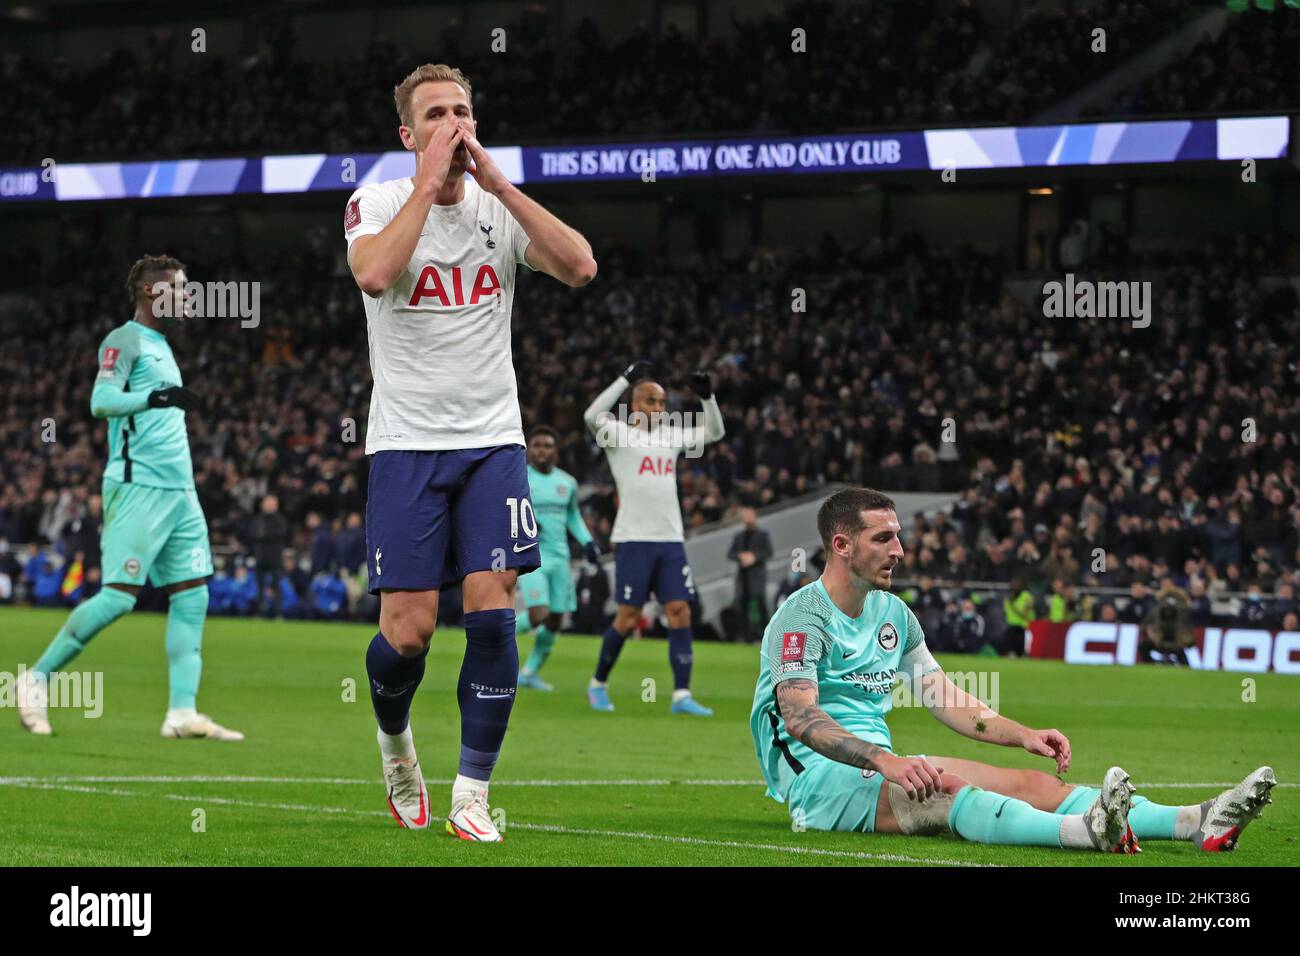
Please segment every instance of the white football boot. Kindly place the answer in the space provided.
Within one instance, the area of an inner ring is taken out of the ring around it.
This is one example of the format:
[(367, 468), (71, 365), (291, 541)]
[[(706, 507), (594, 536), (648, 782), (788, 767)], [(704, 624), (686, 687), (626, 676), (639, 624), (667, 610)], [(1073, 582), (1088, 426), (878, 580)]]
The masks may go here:
[(380, 746), (384, 779), (387, 789), (387, 800), (391, 813), (401, 826), (412, 829), (427, 829), (430, 821), (428, 791), (415, 753), (409, 725), (400, 736), (388, 736), (381, 729), (377, 733)]
[(34, 735), (48, 736), (53, 733), (48, 717), (48, 683), (29, 670), (24, 670), (19, 680), (17, 690), (18, 715), (22, 726)]
[(1136, 788), (1131, 784), (1129, 775), (1121, 767), (1112, 767), (1106, 773), (1099, 796), (1083, 815), (1086, 828), (1095, 847), (1102, 852), (1125, 852), (1122, 847), (1130, 831), (1127, 820), (1132, 798)]
[(503, 837), (493, 822), (488, 801), (488, 788), (459, 775), (453, 785), (451, 812), (446, 821), (446, 832), (467, 841), (484, 842), (503, 842)]
[(1264, 806), (1272, 802), (1271, 791), (1277, 782), (1272, 767), (1262, 766), (1251, 773), (1240, 783), (1201, 805), (1201, 822), (1194, 840), (1199, 849), (1209, 852), (1231, 852), (1236, 848), (1241, 834), (1250, 822), (1259, 816)]
[(161, 736), (170, 739), (205, 739), (223, 741), (241, 741), (246, 738), (241, 732), (223, 727), (204, 714), (195, 712), (185, 713), (177, 713), (169, 711), (161, 729)]

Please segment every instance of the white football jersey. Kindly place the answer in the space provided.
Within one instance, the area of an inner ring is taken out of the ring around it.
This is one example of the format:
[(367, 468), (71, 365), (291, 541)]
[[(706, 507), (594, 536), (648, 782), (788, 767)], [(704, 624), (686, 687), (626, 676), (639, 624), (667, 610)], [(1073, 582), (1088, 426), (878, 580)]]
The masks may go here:
[(703, 423), (674, 421), (650, 430), (628, 422), (626, 415), (616, 417), (611, 411), (613, 404), (629, 385), (628, 379), (621, 377), (595, 399), (585, 412), (584, 419), (605, 453), (618, 490), (619, 505), (611, 536), (612, 543), (629, 541), (678, 542), (685, 540), (677, 490), (677, 460), (683, 450), (696, 454), (707, 444), (720, 440), (726, 431), (716, 397), (703, 401)]
[[(511, 348), (510, 324), (517, 264), (524, 263), (529, 238), (503, 204), (466, 175), (464, 200), (452, 206), (433, 205), (409, 265), (389, 289), (377, 298), (362, 294), (367, 319), (370, 362), (373, 379), (366, 454), (387, 450), (450, 450), (524, 443)], [(345, 211), (345, 235), (349, 248), (358, 237), (377, 234), (395, 217), (413, 192), (413, 180), (406, 178), (365, 185), (352, 194)]]

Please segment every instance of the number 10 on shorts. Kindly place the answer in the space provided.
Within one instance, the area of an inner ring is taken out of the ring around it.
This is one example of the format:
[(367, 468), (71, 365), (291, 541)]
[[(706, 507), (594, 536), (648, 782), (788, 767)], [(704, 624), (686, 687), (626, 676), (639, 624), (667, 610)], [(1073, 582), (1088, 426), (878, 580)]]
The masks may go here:
[(528, 498), (519, 498), (511, 497), (506, 500), (507, 507), (510, 513), (510, 526), (512, 539), (518, 539), (521, 523), (526, 538), (536, 538), (538, 534), (538, 529), (531, 502)]

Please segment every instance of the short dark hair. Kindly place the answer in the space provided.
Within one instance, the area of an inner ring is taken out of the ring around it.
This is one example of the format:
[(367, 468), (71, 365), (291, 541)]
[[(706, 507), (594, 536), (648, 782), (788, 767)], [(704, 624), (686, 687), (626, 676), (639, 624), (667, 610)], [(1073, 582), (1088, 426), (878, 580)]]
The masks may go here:
[(128, 300), (133, 308), (137, 305), (140, 287), (146, 280), (157, 280), (172, 272), (185, 270), (186, 266), (179, 260), (169, 255), (145, 255), (132, 265), (126, 282)]
[(818, 512), (817, 527), (824, 547), (829, 551), (834, 535), (841, 533), (853, 535), (866, 528), (861, 516), (863, 511), (878, 510), (897, 510), (894, 501), (886, 495), (872, 489), (858, 487), (843, 489), (833, 494), (823, 502)]
[(528, 437), (528, 442), (531, 443), (533, 439), (542, 436), (549, 436), (559, 445), (559, 437), (558, 433), (555, 429), (548, 425), (543, 425), (534, 426)]

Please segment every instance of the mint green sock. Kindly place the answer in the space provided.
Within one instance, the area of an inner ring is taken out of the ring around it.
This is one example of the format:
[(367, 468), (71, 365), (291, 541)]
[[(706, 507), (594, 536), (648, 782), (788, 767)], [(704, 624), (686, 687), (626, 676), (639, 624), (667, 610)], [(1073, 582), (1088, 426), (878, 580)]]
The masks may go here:
[(166, 649), (169, 667), (169, 709), (195, 708), (202, 668), (201, 651), (203, 627), (209, 603), (209, 590), (205, 585), (174, 593), (170, 598), (166, 632)]
[[(1156, 804), (1143, 796), (1135, 795), (1132, 799), (1128, 822), (1137, 839), (1176, 839), (1176, 825), (1182, 808)], [(1056, 810), (1056, 814), (1071, 814), (1084, 812), (1100, 794), (1100, 789), (1080, 786), (1075, 788)]]
[(1130, 828), (1138, 839), (1176, 839), (1175, 827), (1182, 808), (1157, 804), (1144, 797), (1136, 795), (1132, 799), (1128, 820)]
[(48, 678), (52, 672), (60, 670), (84, 650), (94, 636), (134, 608), (136, 600), (131, 594), (106, 586), (99, 592), (77, 606), (31, 670)]
[(1058, 815), (1076, 814), (1083, 813), (1097, 798), (1100, 794), (1100, 789), (1084, 786), (1076, 786), (1055, 810), (1054, 813)]
[(544, 624), (537, 627), (535, 633), (535, 641), (533, 649), (526, 662), (524, 670), (533, 674), (537, 674), (548, 658), (553, 648), (557, 635)]
[(980, 843), (1006, 845), (1027, 845), (1061, 847), (1061, 817), (1035, 808), (1023, 801), (987, 791), (968, 785), (960, 790), (956, 796), (948, 820), (950, 829), (966, 840)]

